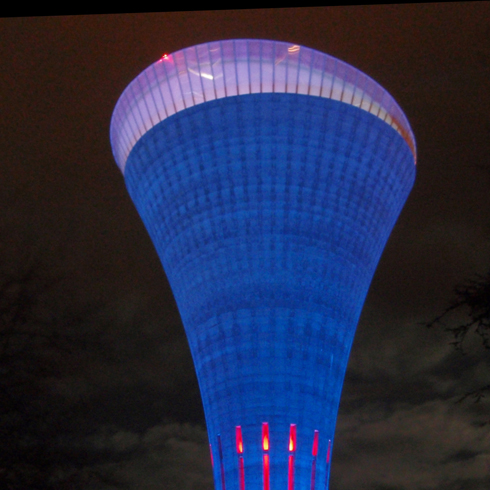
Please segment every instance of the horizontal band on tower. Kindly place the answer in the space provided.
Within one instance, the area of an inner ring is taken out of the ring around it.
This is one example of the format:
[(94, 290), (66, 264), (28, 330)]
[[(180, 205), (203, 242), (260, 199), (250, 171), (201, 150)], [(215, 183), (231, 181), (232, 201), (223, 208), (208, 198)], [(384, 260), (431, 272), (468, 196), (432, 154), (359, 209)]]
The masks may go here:
[(376, 82), (360, 71), (346, 63), (331, 56), (309, 48), (284, 42), (253, 39), (217, 41), (187, 48), (164, 56), (141, 73), (124, 91), (115, 108), (111, 123), (111, 143), (116, 161), (123, 173), (129, 153), (136, 143), (145, 133), (160, 122), (178, 112), (205, 102), (226, 97), (256, 93), (285, 93), (309, 95), (337, 100), (355, 106), (380, 118), (396, 130), (406, 141), (416, 159), (415, 141), (409, 124), (401, 109), (391, 95)]

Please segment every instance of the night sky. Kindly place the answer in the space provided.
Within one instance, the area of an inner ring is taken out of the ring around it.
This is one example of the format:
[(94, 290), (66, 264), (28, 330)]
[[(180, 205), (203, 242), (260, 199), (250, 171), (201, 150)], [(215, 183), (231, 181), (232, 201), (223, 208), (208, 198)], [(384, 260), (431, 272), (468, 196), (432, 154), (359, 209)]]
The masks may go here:
[[(38, 375), (44, 398), (66, 408), (76, 422), (46, 426), (52, 444), (73, 455), (72, 470), (60, 467), (57, 478), (105, 472), (134, 490), (212, 489), (212, 482), (203, 414), (191, 357), (169, 285), (149, 237), (125, 189), (124, 182), (112, 156), (109, 138), (110, 118), (118, 97), (133, 78), (164, 54), (207, 41), (235, 38), (261, 38), (292, 42), (331, 54), (370, 75), (393, 95), (409, 119), (418, 145), (417, 181), (387, 244), (370, 289), (352, 349), (338, 417), (330, 490), (482, 490), (490, 488), (490, 442), (490, 403), (455, 402), (465, 393), (490, 382), (490, 362), (476, 338), (470, 337), (463, 356), (450, 345), (451, 337), (441, 329), (428, 329), (421, 325), (439, 314), (451, 302), (453, 286), (490, 268), (490, 2), (455, 3), (43, 17), (0, 19), (0, 144), (2, 187), (0, 194), (1, 272), (5, 278), (18, 275), (33, 262), (40, 276), (50, 275), (61, 279), (54, 287), (32, 292), (45, 317), (73, 319), (65, 325), (73, 347), (61, 355), (49, 353), (56, 362), (56, 373)], [(116, 487), (99, 482), (86, 488), (106, 490)]]

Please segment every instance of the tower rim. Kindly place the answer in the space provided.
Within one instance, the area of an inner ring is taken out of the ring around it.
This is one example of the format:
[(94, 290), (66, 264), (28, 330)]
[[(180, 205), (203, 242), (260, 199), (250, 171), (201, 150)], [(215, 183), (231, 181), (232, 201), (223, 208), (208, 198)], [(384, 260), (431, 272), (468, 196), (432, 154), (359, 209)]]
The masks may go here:
[(124, 175), (127, 158), (133, 147), (144, 134), (162, 121), (176, 113), (202, 103), (226, 97), (260, 93), (285, 93), (321, 97), (343, 102), (373, 114), (395, 129), (407, 143), (416, 162), (416, 145), (412, 130), (404, 113), (392, 96), (378, 83), (358, 69), (328, 54), (297, 44), (281, 41), (258, 39), (228, 39), (194, 45), (163, 56), (144, 70), (129, 84), (120, 97), (113, 112), (110, 127), (111, 145), (116, 162)]

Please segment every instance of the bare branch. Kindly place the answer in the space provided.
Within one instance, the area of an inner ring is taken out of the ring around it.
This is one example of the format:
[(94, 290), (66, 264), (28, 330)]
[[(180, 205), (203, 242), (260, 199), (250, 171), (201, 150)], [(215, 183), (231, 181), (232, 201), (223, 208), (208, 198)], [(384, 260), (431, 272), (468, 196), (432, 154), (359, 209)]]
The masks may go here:
[[(463, 344), (467, 337), (468, 333), (473, 332), (477, 334), (481, 339), (482, 345), (485, 349), (490, 349), (490, 270), (484, 275), (477, 275), (476, 278), (458, 285), (454, 289), (454, 298), (450, 305), (439, 315), (429, 322), (425, 324), (428, 328), (439, 326), (443, 327), (445, 331), (451, 333), (454, 337), (453, 345), (460, 350), (463, 350)], [(458, 324), (455, 326), (447, 326), (446, 321), (450, 320), (450, 314), (457, 311), (460, 312), (465, 312), (469, 318), (467, 322)]]

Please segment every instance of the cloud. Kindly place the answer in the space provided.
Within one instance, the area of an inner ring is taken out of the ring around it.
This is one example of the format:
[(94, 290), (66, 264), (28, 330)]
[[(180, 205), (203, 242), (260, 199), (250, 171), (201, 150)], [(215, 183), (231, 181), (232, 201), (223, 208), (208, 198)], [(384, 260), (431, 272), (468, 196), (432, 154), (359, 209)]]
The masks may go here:
[(488, 488), (490, 464), (490, 426), (478, 427), (472, 423), (471, 416), (462, 406), (438, 400), (434, 400), (415, 406), (402, 406), (388, 414), (371, 405), (339, 419), (336, 435), (338, 443), (334, 451), (332, 471), (332, 489), (344, 490), (355, 488), (359, 490), (372, 490), (384, 488), (432, 490), (447, 489), (459, 482), (473, 482), (464, 488), (478, 489)]
[[(463, 488), (474, 490), (486, 490), (490, 481), (490, 426), (478, 427), (472, 420), (472, 414), (461, 405), (439, 400), (434, 400), (416, 405), (399, 404), (390, 412), (372, 403), (339, 418), (332, 463), (331, 490), (457, 490)], [(207, 436), (204, 427), (185, 423), (166, 422), (154, 426), (141, 433), (107, 427), (97, 433), (88, 443), (114, 454), (114, 462), (85, 469), (106, 471), (132, 488), (141, 490), (210, 490), (214, 487), (210, 466)]]
[(214, 487), (211, 470), (207, 437), (205, 429), (199, 426), (170, 422), (153, 426), (141, 434), (124, 430), (118, 430), (113, 427), (105, 427), (85, 442), (100, 451), (108, 451), (114, 454), (114, 462), (98, 465), (84, 469), (88, 472), (95, 471), (110, 474), (117, 480), (125, 483), (130, 488), (141, 490), (210, 490)]

